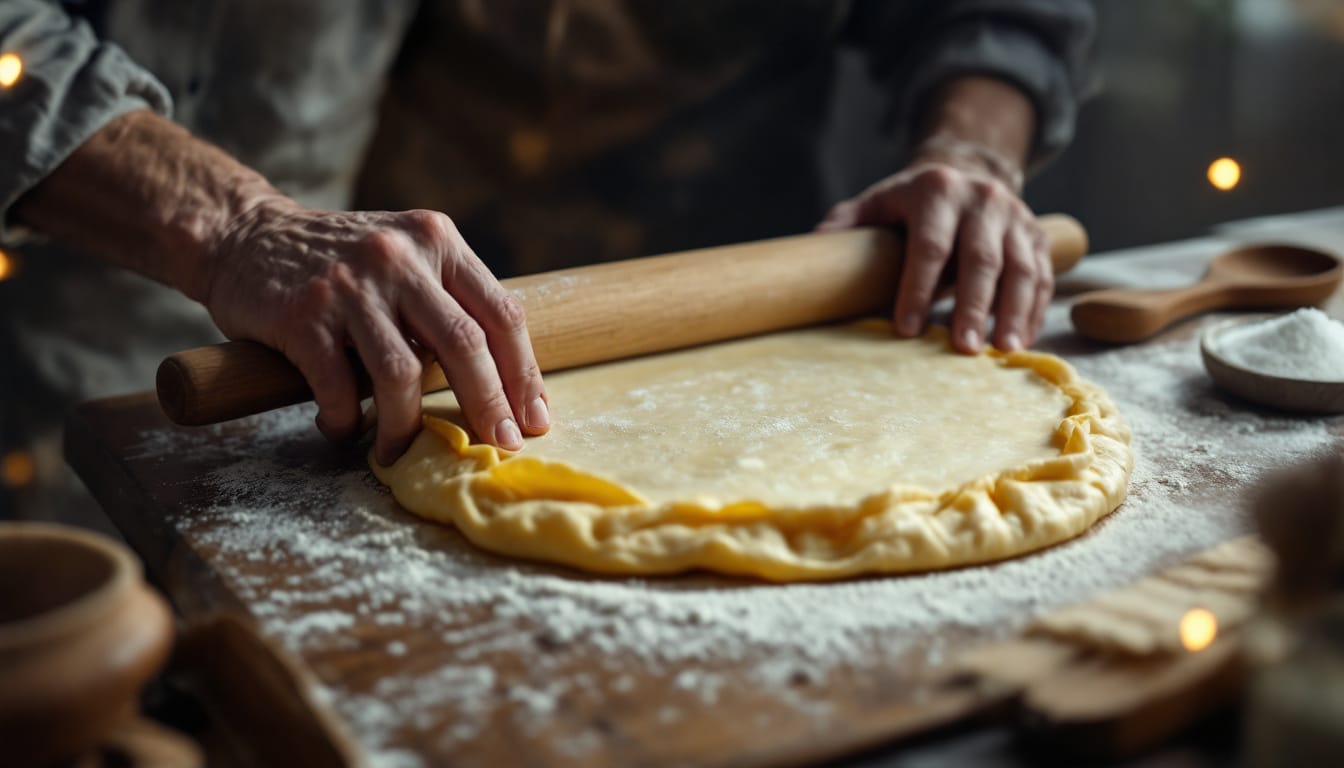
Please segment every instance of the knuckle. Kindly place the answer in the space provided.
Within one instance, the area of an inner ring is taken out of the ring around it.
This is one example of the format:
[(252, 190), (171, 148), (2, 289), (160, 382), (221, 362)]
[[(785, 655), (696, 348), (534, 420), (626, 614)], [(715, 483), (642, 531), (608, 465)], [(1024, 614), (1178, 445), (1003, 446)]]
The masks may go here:
[(476, 355), (486, 347), (486, 340), (484, 332), (474, 320), (464, 315), (450, 317), (443, 328), (443, 342), (456, 353), (470, 357)]
[(962, 264), (968, 271), (985, 272), (998, 272), (1003, 266), (1002, 255), (998, 249), (982, 245), (967, 248), (963, 256)]
[(940, 262), (946, 259), (951, 245), (935, 235), (925, 228), (919, 227), (911, 230), (907, 238), (907, 251), (912, 255), (917, 254), (921, 255), (923, 261)]
[(996, 180), (987, 178), (973, 180), (973, 195), (983, 205), (988, 205), (1008, 207), (1016, 201), (1016, 197), (1002, 184)]
[(982, 328), (988, 318), (990, 303), (988, 299), (976, 296), (964, 299), (957, 305), (957, 312), (961, 321), (962, 327)]
[(1055, 279), (1052, 273), (1048, 269), (1039, 275), (1038, 280), (1038, 286), (1042, 293), (1047, 297), (1053, 294), (1055, 286)]
[(541, 380), (541, 371), (537, 363), (533, 362), (526, 365), (521, 369), (520, 376), (520, 380), (524, 382), (532, 382)]
[(393, 232), (385, 229), (376, 229), (366, 234), (360, 242), (361, 254), (371, 267), (381, 272), (392, 271), (398, 268), (405, 257), (405, 251), (403, 243)]
[(493, 419), (497, 416), (501, 418), (509, 418), (512, 413), (506, 396), (502, 390), (496, 388), (484, 395), (478, 407), (478, 412), (482, 417), (489, 416)]
[(961, 180), (959, 172), (948, 167), (940, 165), (933, 165), (922, 169), (914, 182), (926, 193), (936, 195), (944, 195), (949, 194), (957, 188)]
[(422, 371), (422, 366), (419, 360), (408, 352), (395, 351), (384, 354), (370, 373), (378, 383), (398, 387), (403, 387), (418, 384)]
[(493, 302), (492, 311), (495, 317), (510, 331), (520, 331), (526, 329), (526, 312), (520, 300), (513, 294), (506, 292), (502, 292)]
[(442, 212), (424, 209), (416, 209), (404, 213), (405, 220), (417, 233), (434, 240), (447, 241), (456, 231), (456, 227), (450, 218)]
[(1033, 254), (1011, 251), (1005, 262), (1004, 269), (1023, 279), (1034, 282), (1038, 281), (1041, 275), (1041, 265)]

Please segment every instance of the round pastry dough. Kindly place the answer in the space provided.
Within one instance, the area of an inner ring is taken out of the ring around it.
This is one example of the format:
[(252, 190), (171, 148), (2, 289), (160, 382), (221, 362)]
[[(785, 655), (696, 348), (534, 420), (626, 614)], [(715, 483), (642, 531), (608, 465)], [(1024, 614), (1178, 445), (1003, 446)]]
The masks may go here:
[(1132, 465), (1130, 434), (1109, 398), (1056, 356), (1027, 352), (961, 355), (952, 351), (941, 328), (915, 340), (894, 340), (887, 322), (870, 322), (788, 332), (552, 374), (546, 382), (556, 426), (515, 455), (472, 441), (450, 391), (425, 397), (425, 428), (402, 458), (390, 467), (370, 466), (409, 512), (453, 525), (478, 546), (499, 553), (613, 574), (658, 574), (700, 569), (786, 581), (927, 570), (998, 560), (1026, 553), (1078, 535), (1123, 501)]

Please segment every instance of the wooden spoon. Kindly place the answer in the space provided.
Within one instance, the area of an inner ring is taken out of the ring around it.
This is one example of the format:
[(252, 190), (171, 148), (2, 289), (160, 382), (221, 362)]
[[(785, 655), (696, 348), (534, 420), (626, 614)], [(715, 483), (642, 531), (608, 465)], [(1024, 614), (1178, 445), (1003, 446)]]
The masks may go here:
[(1299, 246), (1278, 244), (1260, 244), (1239, 247), (1221, 254), (1212, 260), (1203, 280), (1188, 287), (1160, 290), (1112, 289), (1085, 294), (1075, 302), (1071, 311), (1072, 324), (1080, 334), (1096, 340), (1118, 343), (1130, 343), (1149, 338), (1176, 321), (1194, 314), (1218, 309), (1263, 307), (1272, 308), (1305, 306), (1322, 302), (1331, 295), (1344, 277), (1344, 266), (1338, 257), (1327, 252)]

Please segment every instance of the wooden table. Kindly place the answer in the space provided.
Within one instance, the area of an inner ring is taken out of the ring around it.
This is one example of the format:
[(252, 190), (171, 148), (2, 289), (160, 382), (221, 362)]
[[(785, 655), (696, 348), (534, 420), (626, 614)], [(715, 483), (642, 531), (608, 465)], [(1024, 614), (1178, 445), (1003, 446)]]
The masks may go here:
[[(1129, 502), (1081, 539), (1014, 563), (913, 577), (785, 587), (703, 576), (651, 580), (590, 578), (565, 569), (509, 563), (475, 551), (455, 532), (410, 518), (370, 479), (361, 447), (331, 447), (307, 424), (313, 411), (300, 407), (216, 427), (190, 430), (168, 426), (149, 394), (84, 403), (67, 420), (66, 456), (187, 622), (178, 664), (196, 671), (203, 691), (262, 762), (365, 762), (381, 765), (631, 765), (786, 765), (841, 756), (980, 711), (999, 700), (1001, 692), (935, 686), (946, 660), (964, 648), (1010, 632), (1034, 614), (1120, 584), (1248, 529), (1242, 507), (1259, 471), (1338, 445), (1344, 424), (1264, 413), (1216, 394), (1204, 381), (1191, 339), (1206, 320), (1184, 324), (1138, 349), (1105, 349), (1070, 335), (1065, 310), (1068, 294), (1097, 286), (1188, 281), (1234, 236), (1195, 240), (1096, 258), (1063, 280), (1041, 347), (1063, 355), (1112, 391), (1135, 429), (1141, 464)], [(1344, 211), (1292, 231), (1295, 239), (1344, 245)], [(1153, 365), (1176, 383), (1169, 397), (1143, 387), (1135, 365)], [(1151, 415), (1165, 414), (1192, 434), (1184, 444)], [(1344, 297), (1335, 296), (1329, 309), (1344, 317)], [(1281, 444), (1293, 455), (1269, 455)]]

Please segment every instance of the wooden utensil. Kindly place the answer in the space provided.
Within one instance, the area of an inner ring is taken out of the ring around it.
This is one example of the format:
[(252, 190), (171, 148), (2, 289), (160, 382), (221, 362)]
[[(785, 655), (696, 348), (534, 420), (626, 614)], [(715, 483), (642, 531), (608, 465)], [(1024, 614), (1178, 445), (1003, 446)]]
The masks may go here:
[(1072, 324), (1081, 335), (1097, 340), (1116, 343), (1132, 343), (1151, 337), (1174, 322), (1197, 313), (1226, 308), (1297, 307), (1320, 303), (1332, 294), (1344, 276), (1344, 267), (1337, 256), (1320, 250), (1285, 244), (1258, 244), (1235, 248), (1214, 258), (1203, 280), (1191, 286), (1164, 290), (1111, 289), (1086, 294), (1075, 302), (1071, 311)]
[(1201, 339), (1201, 354), (1206, 370), (1216, 387), (1249, 401), (1288, 411), (1319, 413), (1344, 413), (1344, 381), (1321, 381), (1284, 377), (1253, 370), (1233, 362), (1222, 354), (1224, 335), (1233, 329), (1254, 322), (1262, 322), (1275, 316), (1271, 314), (1257, 314), (1222, 322), (1205, 331)]
[(143, 580), (139, 562), (125, 546), (93, 533), (50, 523), (0, 523), (0, 681), (0, 762), (13, 766), (43, 766), (74, 763), (77, 756), (94, 750), (133, 716), (139, 691), (167, 660), (174, 635), (169, 607)]
[[(1029, 734), (1056, 755), (1088, 759), (1124, 757), (1154, 746), (1238, 695), (1248, 672), (1244, 651), (1245, 623), (1256, 611), (1261, 591), (1273, 572), (1273, 557), (1256, 537), (1246, 537), (1222, 543), (1158, 574), (1112, 593), (1129, 596), (1128, 600), (1114, 600), (1103, 594), (1055, 613), (1087, 611), (1110, 620), (1130, 631), (1154, 620), (1154, 594), (1175, 605), (1219, 607), (1216, 633), (1204, 647), (1149, 650), (1145, 653), (1128, 652), (1096, 643), (1097, 638), (1065, 637), (1042, 629), (1051, 619), (1050, 615), (1031, 626), (1023, 636), (974, 650), (957, 659), (953, 669), (982, 683), (991, 682), (1017, 689), (1018, 719)], [(1147, 605), (1149, 612), (1131, 610), (1135, 604)], [(1144, 583), (1160, 585), (1157, 589), (1144, 589)], [(1171, 634), (1178, 635), (1175, 616)]]
[[(901, 244), (894, 232), (876, 227), (830, 233), (803, 235), (577, 268), (503, 280), (524, 304), (535, 354), (543, 372), (789, 328), (820, 324), (877, 312), (890, 304), (899, 277)], [(179, 425), (199, 425), (216, 423), (309, 400), (313, 397), (301, 374), (283, 355), (260, 344), (239, 341), (186, 350), (167, 358), (158, 369), (157, 390), (164, 412)], [(1074, 218), (1049, 214), (1038, 219), (1051, 238), (1051, 259), (1057, 273), (1070, 269), (1087, 250), (1087, 233)], [(426, 365), (424, 392), (448, 386), (438, 364)]]

